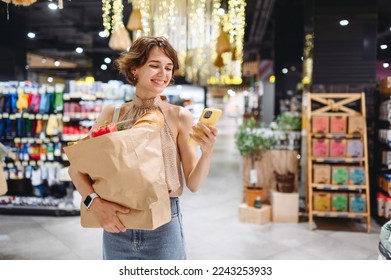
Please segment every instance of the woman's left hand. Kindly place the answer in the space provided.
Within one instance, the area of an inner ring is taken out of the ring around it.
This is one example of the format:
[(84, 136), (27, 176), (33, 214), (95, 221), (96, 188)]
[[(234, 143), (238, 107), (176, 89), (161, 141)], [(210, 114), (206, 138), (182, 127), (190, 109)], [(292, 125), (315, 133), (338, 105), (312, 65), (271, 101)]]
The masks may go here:
[(213, 151), (214, 146), (218, 132), (218, 130), (216, 127), (207, 125), (200, 122), (199, 122), (194, 126), (192, 128), (194, 133), (199, 137), (194, 137), (191, 133), (190, 137), (191, 137), (199, 144), (203, 155), (211, 155)]

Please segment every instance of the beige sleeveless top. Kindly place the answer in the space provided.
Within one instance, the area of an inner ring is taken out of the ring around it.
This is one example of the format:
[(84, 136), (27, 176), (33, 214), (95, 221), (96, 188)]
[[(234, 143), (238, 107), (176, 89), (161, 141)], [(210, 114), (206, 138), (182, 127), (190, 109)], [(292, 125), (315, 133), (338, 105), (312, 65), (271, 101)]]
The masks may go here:
[[(176, 197), (181, 195), (183, 190), (181, 166), (180, 163), (180, 156), (176, 140), (169, 126), (168, 125), (165, 116), (164, 126), (161, 132), (162, 151), (165, 168), (166, 182), (170, 193), (170, 197)], [(126, 129), (131, 128), (136, 121), (145, 113), (151, 110), (156, 109), (160, 110), (164, 114), (164, 113), (160, 106), (162, 102), (160, 95), (155, 98), (149, 99), (142, 99), (136, 96), (135, 96), (134, 100), (130, 102), (130, 109), (119, 117), (119, 110), (114, 111), (113, 121), (122, 125)]]

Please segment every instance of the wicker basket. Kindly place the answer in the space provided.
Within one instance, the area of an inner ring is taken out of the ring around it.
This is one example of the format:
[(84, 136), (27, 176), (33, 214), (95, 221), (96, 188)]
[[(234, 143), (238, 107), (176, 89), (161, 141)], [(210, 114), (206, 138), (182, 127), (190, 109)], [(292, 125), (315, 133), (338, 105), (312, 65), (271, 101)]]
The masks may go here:
[(292, 193), (294, 190), (294, 181), (295, 175), (289, 171), (288, 174), (280, 174), (275, 171), (274, 171), (276, 182), (277, 190), (278, 192), (287, 193)]

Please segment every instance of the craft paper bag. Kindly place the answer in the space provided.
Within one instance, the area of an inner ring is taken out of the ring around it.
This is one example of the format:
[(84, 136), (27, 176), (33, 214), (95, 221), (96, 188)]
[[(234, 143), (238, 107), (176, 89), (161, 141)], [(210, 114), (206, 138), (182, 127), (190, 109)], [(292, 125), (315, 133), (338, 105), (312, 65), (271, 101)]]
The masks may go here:
[[(93, 187), (96, 193), (102, 198), (122, 205), (131, 209), (130, 214), (119, 214), (119, 218), (127, 228), (140, 229), (153, 229), (170, 221), (171, 215), (168, 188), (166, 184), (160, 134), (161, 127), (155, 123), (134, 128), (107, 134), (79, 142), (71, 146), (63, 148), (71, 164), (75, 166), (78, 171), (89, 175), (93, 181)], [(81, 205), (81, 216), (82, 226), (89, 227), (100, 227), (94, 215)]]

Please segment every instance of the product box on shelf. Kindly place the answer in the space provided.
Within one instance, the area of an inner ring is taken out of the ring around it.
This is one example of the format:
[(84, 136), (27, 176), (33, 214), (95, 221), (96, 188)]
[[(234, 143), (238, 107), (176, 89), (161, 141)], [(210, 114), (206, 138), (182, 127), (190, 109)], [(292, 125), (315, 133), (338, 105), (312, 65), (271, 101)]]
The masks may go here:
[(346, 185), (348, 182), (348, 172), (347, 167), (343, 166), (333, 166), (332, 169), (332, 184), (339, 185)]
[(358, 133), (363, 134), (365, 126), (365, 121), (364, 117), (360, 116), (349, 116), (348, 119), (348, 133), (351, 134)]
[(380, 80), (380, 86), (379, 88), (381, 93), (391, 93), (391, 77), (387, 77)]
[(386, 199), (384, 212), (385, 214), (385, 218), (386, 218), (390, 219), (391, 217), (391, 197), (387, 197)]
[(299, 193), (285, 193), (273, 191), (271, 193), (272, 218), (272, 222), (299, 222)]
[(331, 182), (331, 167), (330, 165), (320, 164), (314, 164), (313, 167), (313, 182), (319, 184), (330, 184)]
[(349, 157), (363, 157), (363, 144), (361, 140), (349, 140), (347, 141), (346, 156)]
[(270, 205), (262, 204), (262, 208), (257, 208), (251, 207), (244, 203), (240, 205), (239, 210), (239, 221), (244, 222), (256, 224), (263, 224), (267, 223), (271, 221), (271, 207)]
[(328, 133), (329, 131), (329, 117), (325, 116), (313, 116), (312, 119), (312, 132), (317, 133)]
[(330, 119), (330, 133), (346, 133), (347, 129), (347, 117), (345, 116), (331, 116)]
[(350, 193), (349, 196), (349, 211), (352, 212), (361, 213), (366, 212), (366, 195), (364, 194)]
[(365, 172), (364, 168), (362, 167), (349, 167), (349, 184), (352, 185), (363, 185), (366, 183)]
[(391, 165), (391, 151), (382, 151), (382, 162), (380, 162), (384, 165), (388, 165), (387, 166)]
[(348, 194), (346, 193), (332, 193), (331, 196), (331, 207), (332, 211), (340, 211), (344, 212), (348, 211)]
[(387, 196), (380, 192), (378, 192), (377, 195), (377, 204), (378, 216), (380, 217), (384, 217), (385, 215), (385, 206), (387, 198)]
[(330, 211), (331, 209), (331, 193), (329, 192), (314, 192), (313, 195), (313, 210), (318, 211)]
[(312, 155), (316, 157), (327, 157), (329, 154), (329, 140), (327, 139), (312, 139), (313, 145), (312, 150), (313, 148)]
[(346, 151), (346, 140), (344, 139), (331, 139), (330, 142), (330, 156), (333, 157), (345, 157)]

